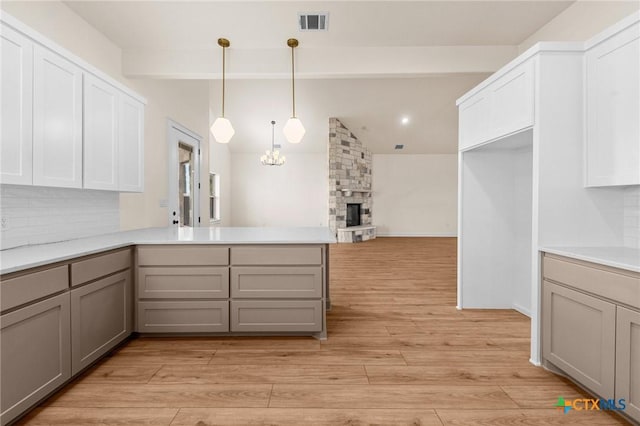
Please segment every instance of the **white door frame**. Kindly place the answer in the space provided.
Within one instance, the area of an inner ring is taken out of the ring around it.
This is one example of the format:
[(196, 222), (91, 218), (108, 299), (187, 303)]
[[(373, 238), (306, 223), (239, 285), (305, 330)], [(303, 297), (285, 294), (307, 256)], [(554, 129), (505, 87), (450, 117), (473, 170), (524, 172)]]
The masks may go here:
[(200, 146), (203, 139), (201, 136), (171, 119), (167, 119), (168, 163), (168, 214), (170, 226), (180, 226), (172, 222), (180, 219), (172, 213), (179, 211), (178, 184), (178, 170), (176, 166), (178, 161), (178, 143), (181, 142), (193, 146), (196, 157), (194, 174), (195, 178), (194, 187), (194, 226), (201, 226), (200, 209), (200, 187), (201, 153)]

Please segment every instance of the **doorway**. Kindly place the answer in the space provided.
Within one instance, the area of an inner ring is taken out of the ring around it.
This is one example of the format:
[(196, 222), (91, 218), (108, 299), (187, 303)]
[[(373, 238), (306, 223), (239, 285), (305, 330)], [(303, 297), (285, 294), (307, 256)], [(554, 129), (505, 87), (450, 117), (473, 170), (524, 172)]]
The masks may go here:
[(173, 121), (168, 120), (169, 168), (168, 202), (169, 212), (169, 224), (180, 227), (190, 227), (199, 226), (201, 220), (199, 212), (200, 200), (200, 144), (202, 137)]

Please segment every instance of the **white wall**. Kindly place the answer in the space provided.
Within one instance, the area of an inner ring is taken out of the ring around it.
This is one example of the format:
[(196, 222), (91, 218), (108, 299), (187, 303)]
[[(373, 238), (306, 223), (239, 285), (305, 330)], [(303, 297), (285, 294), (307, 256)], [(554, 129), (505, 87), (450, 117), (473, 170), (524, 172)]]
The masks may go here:
[(622, 1), (618, 0), (606, 1), (578, 0), (525, 40), (517, 47), (520, 54), (538, 41), (584, 41), (589, 39), (640, 8), (640, 1)]
[[(209, 149), (208, 144), (208, 85), (207, 81), (131, 80), (124, 77), (121, 71), (121, 49), (59, 1), (43, 2), (0, 2), (1, 8), (24, 23), (145, 97), (149, 101), (145, 110), (145, 191), (141, 194), (120, 194), (120, 225), (122, 229), (156, 226), (166, 226), (168, 222), (167, 207), (160, 207), (160, 201), (167, 198), (168, 184), (167, 161), (167, 118), (171, 118), (204, 137), (202, 168), (202, 197), (208, 194)], [(201, 203), (201, 214), (207, 218), (207, 203)]]
[(231, 226), (327, 226), (328, 216), (328, 167), (327, 154), (286, 154), (287, 162), (282, 166), (263, 166), (259, 160), (261, 153), (232, 153), (231, 158)]
[(377, 227), (378, 236), (455, 236), (457, 225), (457, 155), (391, 155), (373, 154), (373, 222)]

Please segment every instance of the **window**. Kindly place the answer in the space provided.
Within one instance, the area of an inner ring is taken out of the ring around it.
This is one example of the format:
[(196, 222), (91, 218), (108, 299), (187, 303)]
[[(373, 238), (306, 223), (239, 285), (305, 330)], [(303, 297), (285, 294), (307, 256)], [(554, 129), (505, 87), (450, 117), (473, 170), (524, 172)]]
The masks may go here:
[(219, 175), (210, 172), (209, 177), (209, 187), (210, 191), (209, 198), (209, 202), (210, 222), (215, 222), (220, 220), (220, 182)]

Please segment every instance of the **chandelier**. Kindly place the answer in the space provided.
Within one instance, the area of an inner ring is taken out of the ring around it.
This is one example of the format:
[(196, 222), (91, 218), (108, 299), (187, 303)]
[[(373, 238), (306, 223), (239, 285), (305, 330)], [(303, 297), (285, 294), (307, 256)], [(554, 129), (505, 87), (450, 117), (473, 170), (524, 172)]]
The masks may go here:
[(286, 156), (280, 156), (279, 150), (275, 150), (274, 137), (274, 131), (275, 121), (271, 121), (272, 129), (272, 137), (271, 150), (267, 150), (264, 155), (261, 156), (260, 160), (262, 165), (275, 166), (280, 166), (284, 164), (286, 160)]

